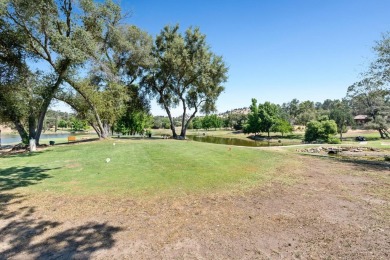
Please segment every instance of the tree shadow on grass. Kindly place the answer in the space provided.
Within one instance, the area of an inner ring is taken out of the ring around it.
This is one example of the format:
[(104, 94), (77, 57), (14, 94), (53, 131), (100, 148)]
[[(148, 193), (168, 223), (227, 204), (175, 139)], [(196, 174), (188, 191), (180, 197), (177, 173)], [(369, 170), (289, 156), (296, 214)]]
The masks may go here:
[(2, 153), (0, 154), (0, 158), (4, 157), (8, 158), (19, 157), (28, 157), (37, 156), (45, 152), (46, 151), (40, 151), (30, 152), (27, 150), (23, 150), (21, 151), (13, 151)]
[(11, 190), (20, 187), (24, 187), (36, 184), (43, 180), (52, 177), (45, 172), (49, 172), (48, 171), (57, 169), (59, 168), (48, 168), (36, 167), (24, 166), (22, 167), (11, 167), (4, 169), (0, 169), (0, 192), (2, 191)]

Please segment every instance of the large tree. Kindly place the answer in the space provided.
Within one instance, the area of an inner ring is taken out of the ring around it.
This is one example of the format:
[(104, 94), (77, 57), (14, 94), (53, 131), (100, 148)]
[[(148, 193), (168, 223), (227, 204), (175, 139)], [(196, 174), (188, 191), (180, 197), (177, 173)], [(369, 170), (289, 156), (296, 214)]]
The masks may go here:
[(383, 34), (383, 38), (375, 44), (374, 49), (377, 58), (370, 64), (368, 71), (362, 74), (363, 79), (355, 83), (348, 88), (347, 95), (351, 102), (355, 112), (364, 113), (370, 116), (372, 120), (364, 126), (368, 128), (377, 130), (382, 138), (390, 138), (390, 133), (388, 132), (390, 117), (390, 39), (390, 33)]
[(270, 132), (273, 126), (279, 121), (280, 117), (279, 109), (277, 105), (269, 102), (268, 101), (262, 104), (259, 104), (259, 116), (261, 121), (260, 126), (260, 130), (263, 132), (267, 132), (269, 138), (270, 136)]
[(166, 112), (170, 121), (172, 134), (174, 138), (178, 138), (175, 128), (174, 121), (171, 110), (181, 104), (182, 109), (180, 138), (185, 138), (188, 125), (198, 112), (208, 113), (216, 110), (216, 101), (220, 94), (225, 89), (221, 84), (227, 80), (227, 68), (221, 56), (215, 55), (206, 43), (206, 36), (200, 32), (198, 28), (193, 29), (191, 28), (187, 29), (183, 36), (179, 31), (179, 25), (175, 26), (166, 26), (156, 38), (152, 53), (152, 57), (154, 60), (154, 65), (148, 70), (148, 74), (144, 77), (142, 83), (151, 93), (157, 97), (157, 101)]
[(24, 143), (28, 143), (28, 134), (24, 126), (23, 121), (27, 112), (24, 99), (25, 99), (25, 88), (23, 88), (29, 75), (29, 71), (26, 62), (25, 64), (26, 54), (22, 46), (24, 41), (23, 36), (20, 32), (13, 30), (10, 24), (0, 17), (0, 122), (12, 122), (15, 126), (21, 137)]
[(346, 99), (342, 99), (344, 100), (336, 100), (329, 102), (329, 107), (326, 107), (330, 110), (329, 119), (334, 120), (337, 126), (337, 131), (339, 132), (340, 136), (340, 140), (342, 140), (342, 136), (343, 132), (347, 132), (346, 131), (347, 126), (353, 124), (353, 120), (352, 113), (350, 106), (350, 105)]
[(248, 115), (248, 119), (244, 127), (244, 132), (247, 133), (254, 133), (256, 136), (256, 134), (261, 132), (261, 120), (259, 114), (259, 110), (257, 102), (258, 101), (254, 98), (253, 97), (251, 101), (252, 103), (250, 107), (250, 112)]
[[(38, 62), (43, 66), (48, 66), (47, 73), (51, 80), (47, 82), (48, 84), (43, 100), (38, 109), (38, 115), (36, 119), (36, 127), (30, 129), (29, 138), (35, 138), (38, 144), (43, 127), (44, 119), (49, 106), (54, 96), (69, 73), (73, 71), (83, 64), (89, 57), (95, 53), (96, 47), (94, 35), (99, 29), (99, 22), (89, 26), (88, 9), (95, 4), (90, 0), (81, 0), (77, 2), (70, 0), (11, 0), (13, 1), (2, 0), (0, 3), (0, 11), (1, 19), (17, 32), (21, 33), (24, 37), (23, 49), (31, 57), (30, 64)], [(105, 14), (101, 14), (101, 20), (104, 20)]]
[(382, 138), (390, 138), (388, 130), (389, 126), (390, 104), (390, 92), (389, 88), (385, 85), (383, 81), (378, 80), (376, 76), (373, 78), (366, 78), (354, 84), (348, 88), (347, 96), (349, 98), (355, 113), (359, 113), (368, 115), (371, 119), (370, 122), (365, 124), (365, 128), (373, 129), (377, 130)]
[[(139, 110), (130, 111), (135, 106), (131, 106), (131, 102), (137, 102), (131, 94), (134, 89), (135, 83), (143, 74), (144, 70), (150, 66), (151, 60), (149, 56), (152, 44), (152, 39), (147, 33), (134, 26), (118, 24), (122, 18), (119, 7), (114, 5), (105, 5), (94, 9), (89, 10), (93, 17), (99, 17), (99, 13), (103, 12), (109, 14), (101, 35), (97, 35), (98, 50), (91, 59), (93, 65), (90, 68), (89, 78), (80, 78), (74, 75), (65, 79), (82, 97), (86, 104), (82, 107), (86, 107), (90, 110), (89, 121), (95, 130), (100, 138), (106, 138), (109, 134), (109, 129), (120, 119), (123, 123), (123, 112), (129, 116), (133, 113), (141, 113)], [(143, 113), (148, 113), (147, 108)], [(79, 114), (84, 114), (81, 110)]]
[(283, 103), (282, 105), (282, 109), (288, 114), (289, 118), (289, 122), (293, 125), (296, 121), (300, 111), (299, 110), (299, 105), (300, 103), (298, 99), (294, 98), (293, 100), (287, 103)]
[(310, 121), (316, 119), (316, 114), (315, 105), (313, 101), (307, 100), (308, 101), (304, 101), (299, 104), (297, 120), (296, 121), (297, 124), (305, 125)]

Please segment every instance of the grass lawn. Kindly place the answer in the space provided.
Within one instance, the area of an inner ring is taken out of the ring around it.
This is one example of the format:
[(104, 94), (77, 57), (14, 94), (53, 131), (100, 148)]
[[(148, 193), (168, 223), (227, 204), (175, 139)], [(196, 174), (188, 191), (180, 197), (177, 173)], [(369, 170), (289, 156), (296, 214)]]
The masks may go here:
[[(174, 195), (190, 193), (243, 189), (276, 178), (276, 169), (286, 163), (296, 163), (284, 154), (267, 151), (200, 143), (189, 141), (161, 140), (152, 139), (130, 140), (123, 139), (117, 140), (113, 139), (105, 141), (55, 146), (40, 152), (34, 153), (0, 157), (0, 176), (1, 190), (13, 189), (19, 187), (25, 191), (34, 192), (66, 193), (83, 195), (104, 194), (121, 195), (126, 194), (146, 196), (164, 193)], [(285, 178), (280, 181), (288, 182), (293, 179)], [(107, 157), (110, 161), (106, 162)]]

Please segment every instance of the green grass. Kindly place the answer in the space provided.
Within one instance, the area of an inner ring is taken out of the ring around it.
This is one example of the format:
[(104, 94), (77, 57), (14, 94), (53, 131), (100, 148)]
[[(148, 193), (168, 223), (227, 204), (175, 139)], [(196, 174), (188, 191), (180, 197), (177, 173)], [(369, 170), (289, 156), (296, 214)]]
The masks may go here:
[[(0, 157), (0, 190), (4, 191), (22, 188), (24, 192), (44, 192), (90, 195), (106, 194), (117, 195), (129, 194), (143, 196), (164, 194), (185, 194), (189, 193), (240, 190), (274, 180), (288, 183), (293, 176), (282, 177), (277, 169), (287, 162), (295, 163), (285, 154), (275, 152), (185, 141), (147, 139), (141, 140), (116, 140), (111, 140), (51, 147), (43, 152), (28, 154)], [(106, 163), (106, 158), (110, 158), (110, 162)]]

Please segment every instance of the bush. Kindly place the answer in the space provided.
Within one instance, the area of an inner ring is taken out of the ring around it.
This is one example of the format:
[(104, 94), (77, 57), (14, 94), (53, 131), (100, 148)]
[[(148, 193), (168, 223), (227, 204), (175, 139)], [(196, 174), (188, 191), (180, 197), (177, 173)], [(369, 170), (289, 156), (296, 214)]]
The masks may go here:
[(328, 143), (331, 144), (341, 144), (341, 140), (338, 138), (332, 137), (328, 139)]
[(321, 122), (317, 121), (311, 121), (307, 124), (305, 134), (305, 141), (309, 142), (316, 141), (320, 139), (326, 141), (324, 142), (329, 142), (329, 141), (337, 132), (337, 126), (334, 120), (326, 120)]

